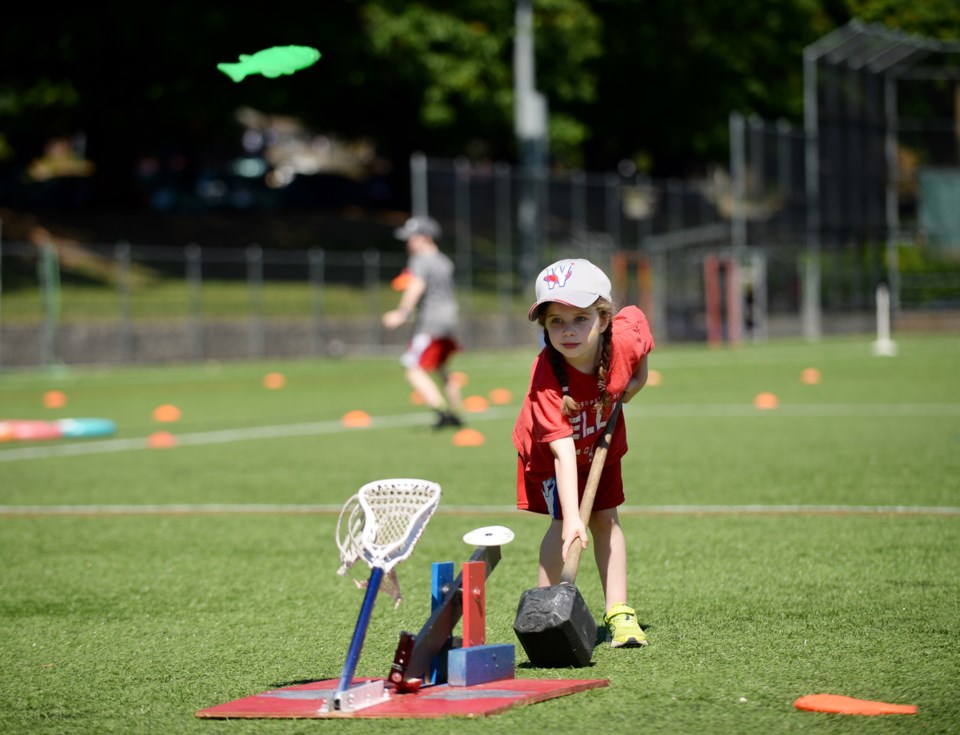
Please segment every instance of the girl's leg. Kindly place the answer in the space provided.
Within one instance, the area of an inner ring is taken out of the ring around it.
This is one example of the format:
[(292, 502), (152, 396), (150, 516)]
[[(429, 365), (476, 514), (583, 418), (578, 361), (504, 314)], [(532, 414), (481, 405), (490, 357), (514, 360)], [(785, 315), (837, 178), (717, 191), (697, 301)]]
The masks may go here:
[(593, 537), (595, 559), (605, 596), (606, 610), (610, 610), (613, 605), (627, 602), (627, 566), (625, 538), (620, 525), (616, 508), (593, 512), (589, 526)]
[(605, 604), (606, 610), (604, 619), (611, 646), (615, 648), (624, 647), (639, 647), (648, 645), (645, 635), (637, 621), (635, 610), (629, 606), (627, 598), (627, 572), (625, 539), (619, 521), (616, 508), (594, 513), (590, 526), (595, 546), (595, 557), (605, 595)]
[(563, 563), (561, 555), (562, 547), (562, 520), (552, 520), (550, 525), (541, 542), (540, 548), (538, 578), (538, 587), (544, 587), (559, 584), (563, 568)]

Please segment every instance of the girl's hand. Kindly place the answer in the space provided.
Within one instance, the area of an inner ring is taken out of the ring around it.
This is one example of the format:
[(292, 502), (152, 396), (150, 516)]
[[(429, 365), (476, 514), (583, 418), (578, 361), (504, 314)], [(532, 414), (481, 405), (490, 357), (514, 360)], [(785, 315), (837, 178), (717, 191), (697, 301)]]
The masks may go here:
[(582, 551), (588, 547), (588, 538), (586, 529), (581, 519), (578, 516), (570, 520), (564, 519), (561, 533), (562, 541), (561, 558), (566, 563), (568, 552), (574, 543), (580, 542)]

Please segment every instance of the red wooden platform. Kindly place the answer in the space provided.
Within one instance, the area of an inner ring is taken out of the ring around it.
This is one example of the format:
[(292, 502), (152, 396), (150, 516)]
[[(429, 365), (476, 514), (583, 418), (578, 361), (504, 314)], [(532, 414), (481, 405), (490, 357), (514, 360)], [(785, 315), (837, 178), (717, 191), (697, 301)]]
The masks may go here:
[(354, 684), (372, 681), (384, 681), (389, 698), (383, 702), (355, 712), (342, 712), (333, 709), (332, 699), (339, 680), (333, 679), (289, 686), (246, 697), (198, 711), (196, 717), (225, 719), (240, 718), (405, 718), (480, 717), (501, 713), (516, 706), (531, 704), (608, 685), (608, 679), (580, 680), (553, 680), (507, 679), (466, 687), (456, 687), (445, 684), (427, 686), (414, 693), (396, 693), (390, 684), (381, 679), (356, 678)]

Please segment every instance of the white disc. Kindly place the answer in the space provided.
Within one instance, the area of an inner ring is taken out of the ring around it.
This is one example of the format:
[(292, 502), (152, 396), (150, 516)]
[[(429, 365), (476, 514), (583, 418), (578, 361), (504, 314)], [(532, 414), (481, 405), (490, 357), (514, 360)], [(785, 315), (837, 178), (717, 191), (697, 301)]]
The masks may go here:
[(479, 528), (469, 532), (463, 536), (463, 540), (468, 544), (476, 546), (497, 546), (509, 543), (514, 539), (514, 532), (508, 528), (501, 526), (489, 526)]

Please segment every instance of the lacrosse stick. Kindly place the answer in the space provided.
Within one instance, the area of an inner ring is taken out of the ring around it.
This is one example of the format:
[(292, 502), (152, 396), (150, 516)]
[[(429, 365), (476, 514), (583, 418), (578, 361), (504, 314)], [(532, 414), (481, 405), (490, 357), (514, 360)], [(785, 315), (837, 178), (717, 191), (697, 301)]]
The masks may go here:
[(439, 502), (442, 489), (436, 483), (414, 479), (387, 479), (366, 484), (345, 503), (338, 520), (337, 537), (341, 563), (338, 574), (344, 575), (351, 566), (362, 558), (371, 568), (364, 598), (338, 686), (334, 696), (334, 705), (337, 710), (352, 709), (347, 694), (356, 669), (376, 597), (385, 573), (390, 575), (395, 600), (399, 600), (399, 589), (393, 569), (400, 562), (409, 557)]

